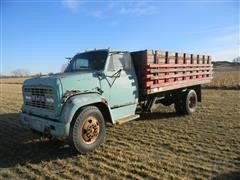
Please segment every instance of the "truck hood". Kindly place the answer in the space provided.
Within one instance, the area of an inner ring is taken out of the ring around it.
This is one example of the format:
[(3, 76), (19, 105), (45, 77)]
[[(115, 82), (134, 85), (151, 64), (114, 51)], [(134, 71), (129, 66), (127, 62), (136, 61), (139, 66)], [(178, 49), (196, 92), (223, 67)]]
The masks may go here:
[(98, 78), (94, 72), (77, 72), (73, 73), (66, 73), (56, 74), (38, 77), (25, 80), (23, 86), (23, 96), (25, 96), (24, 93), (24, 88), (29, 87), (34, 87), (39, 88), (44, 87), (48, 87), (53, 89), (54, 97), (54, 111), (46, 111), (46, 109), (44, 109), (33, 107), (27, 107), (23, 106), (23, 111), (37, 115), (46, 117), (56, 119), (60, 116), (62, 105), (63, 97), (65, 93), (65, 92), (70, 91), (76, 91), (75, 90), (83, 92), (87, 91), (91, 91), (97, 87), (99, 87), (99, 82)]
[(63, 94), (67, 91), (77, 90), (83, 92), (87, 91), (91, 91), (97, 87), (100, 87), (98, 77), (95, 72), (80, 72), (76, 73), (76, 72), (74, 73), (65, 73), (57, 75), (57, 76), (60, 80), (62, 85), (62, 90)]
[(49, 86), (53, 88), (59, 92), (59, 94), (58, 95), (62, 97), (63, 94), (67, 91), (71, 90), (88, 91), (100, 86), (99, 83), (98, 78), (95, 72), (77, 72), (73, 73), (66, 73), (56, 74), (38, 77), (25, 80), (23, 86)]

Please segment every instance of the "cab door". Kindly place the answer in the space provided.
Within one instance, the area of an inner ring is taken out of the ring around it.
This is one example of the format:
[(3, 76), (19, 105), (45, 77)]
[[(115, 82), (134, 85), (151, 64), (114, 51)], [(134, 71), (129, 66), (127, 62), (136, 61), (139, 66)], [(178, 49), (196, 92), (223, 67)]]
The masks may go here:
[[(109, 60), (107, 66), (106, 79), (108, 83), (110, 98), (109, 97), (109, 102), (111, 109), (124, 108), (131, 107), (135, 108), (137, 101), (137, 83), (135, 75), (134, 68), (131, 61), (131, 57), (129, 53), (121, 52), (116, 52), (118, 53), (114, 53), (110, 54)], [(131, 112), (130, 114), (134, 113), (135, 112)]]

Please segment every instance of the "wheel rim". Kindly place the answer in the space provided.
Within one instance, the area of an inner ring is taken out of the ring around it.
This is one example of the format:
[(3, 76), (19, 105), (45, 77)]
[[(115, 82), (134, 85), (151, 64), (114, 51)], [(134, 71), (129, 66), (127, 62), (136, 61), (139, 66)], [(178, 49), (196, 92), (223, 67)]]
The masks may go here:
[(193, 95), (192, 94), (189, 98), (188, 104), (190, 109), (191, 107), (191, 109), (196, 107), (196, 105), (197, 101), (195, 96)]
[(87, 118), (86, 118), (83, 123), (83, 127), (82, 125), (80, 136), (83, 141), (87, 144), (91, 144), (95, 142), (99, 134), (100, 128), (98, 119), (92, 116)]

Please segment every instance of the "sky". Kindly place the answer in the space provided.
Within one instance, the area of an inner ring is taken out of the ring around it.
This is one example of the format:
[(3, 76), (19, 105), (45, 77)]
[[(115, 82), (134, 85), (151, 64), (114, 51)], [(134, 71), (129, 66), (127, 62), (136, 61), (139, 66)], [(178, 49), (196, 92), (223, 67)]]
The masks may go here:
[(215, 1), (211, 0), (194, 1), (186, 0), (182, 1), (172, 0), (148, 0), (150, 1), (142, 0), (114, 0), (49, 0), (0, 0), (1, 26), (1, 74), (10, 75), (12, 71), (19, 68), (29, 70), (32, 74), (39, 73), (60, 72), (62, 66), (67, 62), (66, 57), (72, 57), (77, 53), (87, 50), (109, 48), (130, 51), (148, 49), (156, 49), (170, 51), (212, 55), (214, 61), (229, 61), (240, 55), (240, 18), (240, 1), (220, 0)]

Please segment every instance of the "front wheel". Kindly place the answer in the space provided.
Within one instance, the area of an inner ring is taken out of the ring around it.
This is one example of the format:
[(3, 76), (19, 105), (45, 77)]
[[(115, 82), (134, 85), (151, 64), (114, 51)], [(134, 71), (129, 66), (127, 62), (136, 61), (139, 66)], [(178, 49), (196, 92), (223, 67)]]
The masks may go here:
[(89, 106), (87, 107), (86, 107), (81, 111), (73, 125), (71, 134), (71, 138), (74, 146), (79, 153), (85, 154), (88, 152), (93, 150), (98, 147), (103, 143), (106, 132), (105, 127), (105, 123), (102, 114), (98, 108), (94, 106)]

